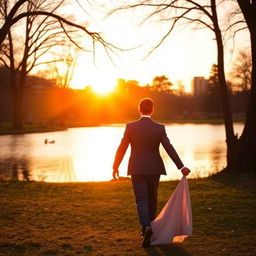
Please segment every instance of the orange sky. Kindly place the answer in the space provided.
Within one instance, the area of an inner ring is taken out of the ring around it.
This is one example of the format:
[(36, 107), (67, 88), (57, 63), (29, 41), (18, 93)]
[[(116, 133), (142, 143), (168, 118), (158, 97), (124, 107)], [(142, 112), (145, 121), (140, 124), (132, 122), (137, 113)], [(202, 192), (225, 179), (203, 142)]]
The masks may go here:
[[(174, 31), (172, 35), (152, 54), (144, 60), (142, 60), (151, 47), (157, 43), (168, 27), (164, 25), (160, 25), (155, 22), (148, 22), (141, 26), (136, 25), (140, 22), (139, 17), (145, 13), (131, 12), (121, 12), (104, 19), (106, 7), (110, 7), (105, 0), (106, 5), (101, 8), (97, 6), (101, 1), (95, 0), (91, 6), (87, 1), (80, 1), (88, 12), (87, 14), (77, 5), (75, 1), (70, 0), (72, 3), (72, 8), (69, 6), (63, 8), (63, 12), (72, 12), (78, 22), (82, 23), (85, 20), (90, 20), (89, 25), (90, 30), (103, 32), (106, 40), (124, 49), (140, 46), (134, 50), (123, 52), (118, 52), (118, 56), (113, 56), (115, 65), (113, 65), (100, 45), (96, 49), (96, 67), (93, 63), (93, 58), (92, 54), (87, 52), (80, 54), (73, 80), (70, 85), (74, 88), (83, 88), (87, 85), (91, 85), (96, 91), (109, 91), (115, 85), (118, 78), (130, 79), (139, 81), (140, 85), (144, 85), (152, 82), (153, 77), (160, 75), (166, 75), (174, 83), (181, 79), (186, 87), (186, 91), (190, 92), (190, 80), (195, 76), (208, 76), (212, 64), (216, 62), (216, 49), (214, 35), (209, 29), (194, 30), (189, 26), (183, 26)], [(235, 56), (232, 43), (229, 41), (226, 50), (226, 70), (228, 71)], [(236, 42), (236, 49), (240, 49), (242, 45), (247, 46), (248, 37), (246, 33), (241, 33)], [(109, 3), (114, 3), (110, 0)]]

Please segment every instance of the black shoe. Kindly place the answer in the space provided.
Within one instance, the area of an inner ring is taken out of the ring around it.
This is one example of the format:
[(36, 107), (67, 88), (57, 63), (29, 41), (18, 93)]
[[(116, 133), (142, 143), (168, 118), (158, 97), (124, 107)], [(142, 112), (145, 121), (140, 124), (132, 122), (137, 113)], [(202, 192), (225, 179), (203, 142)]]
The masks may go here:
[(145, 231), (145, 228), (147, 227), (142, 227), (141, 230), (141, 234), (140, 232), (141, 239), (143, 239)]
[(152, 231), (150, 227), (148, 225), (145, 229), (143, 239), (141, 246), (142, 247), (149, 247), (150, 245), (150, 240), (152, 233)]

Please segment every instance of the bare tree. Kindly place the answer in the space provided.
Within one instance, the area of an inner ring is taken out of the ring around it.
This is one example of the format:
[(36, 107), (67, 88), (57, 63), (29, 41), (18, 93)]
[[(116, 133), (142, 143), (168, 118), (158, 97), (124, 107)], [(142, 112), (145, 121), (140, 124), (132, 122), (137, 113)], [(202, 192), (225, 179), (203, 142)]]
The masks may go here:
[[(1, 47), (1, 54), (0, 59), (10, 71), (11, 88), (14, 108), (13, 119), (13, 128), (22, 128), (23, 118), (23, 98), (26, 82), (26, 78), (30, 71), (36, 66), (43, 63), (39, 62), (40, 58), (52, 48), (57, 45), (60, 45), (62, 32), (58, 27), (58, 23), (55, 21), (49, 21), (47, 16), (38, 20), (36, 16), (26, 16), (23, 27), (21, 24), (17, 29), (20, 31), (16, 32), (14, 27), (9, 31), (3, 47)], [(28, 2), (26, 6), (28, 12), (37, 9), (41, 9), (45, 8), (43, 0), (37, 0), (32, 3)], [(2, 0), (3, 4), (1, 7), (1, 15), (3, 19), (7, 19), (10, 2), (9, 0)], [(63, 1), (58, 1), (53, 8), (52, 12), (57, 10), (61, 5)], [(20, 34), (23, 28), (24, 27), (24, 33)]]
[[(0, 6), (8, 10), (8, 11), (2, 23), (2, 27), (0, 29), (0, 46), (8, 34), (12, 26), (18, 22), (26, 17), (35, 16), (40, 16), (49, 17), (59, 22), (59, 24), (68, 37), (71, 39), (68, 35), (67, 31), (65, 30), (65, 26), (76, 28), (84, 32), (92, 39), (93, 43), (98, 42), (104, 46), (106, 51), (110, 51), (113, 48), (119, 49), (118, 48), (104, 40), (100, 33), (94, 32), (89, 31), (86, 27), (71, 21), (68, 19), (61, 16), (54, 12), (50, 12), (43, 10), (27, 10), (26, 4), (34, 5), (34, 1), (30, 0), (19, 0), (14, 3), (8, 0), (0, 0)], [(44, 1), (45, 5), (49, 4), (50, 5), (53, 1)]]
[[(80, 40), (81, 35), (78, 35), (78, 31), (84, 30), (93, 41), (93, 50), (96, 41), (100, 42), (108, 53), (113, 50), (114, 46), (108, 43), (97, 33), (90, 32), (80, 25), (75, 24), (64, 18), (56, 14), (57, 10), (63, 5), (64, 0), (48, 1), (41, 0), (27, 1), (18, 1), (13, 5), (13, 1), (9, 0), (1, 0), (0, 11), (0, 15), (4, 23), (0, 31), (0, 39), (7, 31), (7, 36), (1, 45), (0, 49), (1, 53), (0, 60), (9, 68), (14, 107), (13, 122), (13, 127), (18, 128), (22, 128), (23, 124), (23, 97), (26, 81), (26, 77), (33, 68), (39, 65), (52, 62), (61, 61), (60, 59), (49, 60), (45, 61), (42, 57), (53, 48), (57, 48), (63, 45), (65, 41), (69, 41), (77, 48), (81, 50), (86, 50)], [(71, 55), (68, 59), (61, 59), (68, 64), (69, 70), (68, 74), (62, 82), (66, 86), (71, 78), (73, 69), (69, 69), (74, 66), (74, 61), (71, 66)], [(15, 38), (15, 25), (17, 21), (22, 21), (18, 28), (19, 38), (23, 38), (23, 42)], [(22, 25), (24, 28), (24, 33), (20, 33)]]
[(49, 70), (50, 75), (47, 76), (48, 78), (53, 79), (58, 87), (63, 88), (67, 88), (69, 87), (74, 75), (74, 72), (76, 67), (77, 61), (79, 54), (79, 49), (72, 47), (72, 45), (67, 45), (63, 48), (61, 52), (55, 53), (53, 59), (52, 63), (49, 63), (48, 68), (45, 73)]
[[(153, 17), (158, 16), (161, 23), (169, 24), (167, 32), (163, 35), (158, 44), (155, 45), (149, 54), (161, 45), (170, 35), (177, 26), (177, 25), (182, 23), (187, 25), (196, 24), (200, 28), (206, 28), (213, 32), (216, 41), (217, 51), (217, 60), (218, 72), (219, 88), (223, 111), (226, 136), (227, 150), (227, 165), (229, 165), (236, 146), (237, 140), (234, 134), (233, 123), (229, 99), (227, 84), (225, 76), (224, 59), (224, 48), (222, 31), (220, 27), (217, 8), (218, 6), (215, 0), (206, 1), (188, 0), (173, 0), (167, 1), (163, 0), (159, 1), (147, 0), (135, 1), (135, 4), (128, 4), (128, 5), (119, 7), (112, 11), (111, 14), (117, 11), (130, 9), (141, 8), (148, 9), (147, 15), (143, 22)], [(219, 5), (223, 3), (224, 1), (219, 1)]]
[(238, 91), (247, 91), (250, 89), (251, 85), (251, 78), (252, 74), (251, 70), (252, 66), (252, 60), (249, 52), (245, 50), (241, 50), (238, 54), (234, 64), (233, 67), (231, 74), (231, 77), (235, 79), (236, 89)]

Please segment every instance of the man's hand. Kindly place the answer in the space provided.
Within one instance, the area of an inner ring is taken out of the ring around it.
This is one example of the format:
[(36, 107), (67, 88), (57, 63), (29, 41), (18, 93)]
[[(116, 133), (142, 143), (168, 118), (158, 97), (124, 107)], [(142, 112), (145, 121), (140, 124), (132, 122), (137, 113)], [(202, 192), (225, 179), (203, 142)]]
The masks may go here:
[(190, 170), (186, 167), (184, 167), (184, 169), (183, 167), (181, 171), (184, 176), (187, 176), (190, 172)]
[(115, 168), (113, 168), (113, 172), (112, 175), (114, 179), (114, 180), (118, 180), (119, 178), (119, 170)]

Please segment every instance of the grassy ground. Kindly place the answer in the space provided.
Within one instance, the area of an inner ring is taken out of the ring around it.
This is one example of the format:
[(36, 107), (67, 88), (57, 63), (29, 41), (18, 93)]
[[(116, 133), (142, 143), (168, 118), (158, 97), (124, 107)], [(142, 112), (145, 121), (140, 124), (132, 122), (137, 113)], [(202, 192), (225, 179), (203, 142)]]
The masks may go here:
[[(148, 249), (140, 248), (139, 228), (130, 181), (93, 183), (77, 183), (55, 184), (31, 182), (0, 182), (0, 256), (17, 255), (74, 255), (121, 256), (174, 255), (186, 256), (190, 255), (199, 256), (223, 255), (228, 256), (256, 256), (256, 198), (254, 176), (241, 176), (231, 177), (227, 175), (220, 175), (214, 178), (189, 180), (193, 214), (193, 236), (186, 239), (183, 244), (152, 247)], [(161, 209), (176, 186), (178, 181), (162, 182), (159, 189), (159, 209)]]

